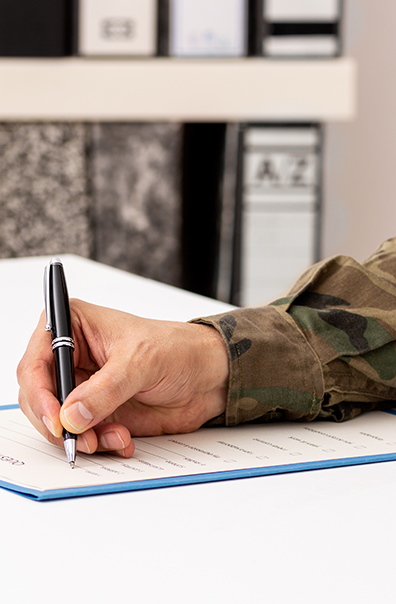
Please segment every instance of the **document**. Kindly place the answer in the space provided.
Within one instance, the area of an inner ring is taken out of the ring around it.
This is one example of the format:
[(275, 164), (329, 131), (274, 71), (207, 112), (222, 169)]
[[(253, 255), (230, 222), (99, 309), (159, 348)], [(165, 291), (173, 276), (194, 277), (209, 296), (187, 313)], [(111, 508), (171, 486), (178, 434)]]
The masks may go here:
[(94, 494), (126, 491), (212, 481), (267, 475), (278, 473), (396, 460), (396, 412), (371, 412), (345, 423), (319, 422), (301, 423), (247, 424), (235, 427), (208, 427), (189, 434), (167, 435), (153, 437), (135, 438), (136, 452), (131, 459), (103, 453), (89, 455), (78, 453), (75, 470), (70, 469), (64, 450), (49, 443), (38, 433), (16, 406), (0, 409), (0, 486), (38, 500), (53, 499)]

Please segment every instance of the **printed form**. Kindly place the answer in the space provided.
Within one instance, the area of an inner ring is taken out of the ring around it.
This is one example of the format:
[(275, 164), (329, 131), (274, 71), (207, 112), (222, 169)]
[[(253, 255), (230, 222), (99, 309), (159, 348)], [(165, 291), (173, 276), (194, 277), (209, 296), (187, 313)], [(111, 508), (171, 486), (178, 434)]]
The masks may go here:
[(157, 487), (276, 473), (390, 460), (396, 459), (396, 415), (392, 412), (371, 412), (341, 424), (324, 421), (305, 423), (250, 424), (229, 428), (222, 427), (204, 428), (189, 434), (134, 438), (136, 449), (133, 457), (129, 459), (103, 453), (92, 455), (78, 453), (75, 470), (70, 469), (64, 450), (49, 443), (36, 431), (18, 408), (0, 410), (0, 486), (40, 499), (46, 499)]

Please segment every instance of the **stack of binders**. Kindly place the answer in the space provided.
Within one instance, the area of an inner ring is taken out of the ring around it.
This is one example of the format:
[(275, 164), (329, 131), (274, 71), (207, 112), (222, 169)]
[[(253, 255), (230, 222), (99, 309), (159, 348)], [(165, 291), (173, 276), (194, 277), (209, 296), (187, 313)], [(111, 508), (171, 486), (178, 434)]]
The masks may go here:
[(240, 167), (236, 221), (234, 260), (234, 276), (232, 298), (233, 303), (244, 305), (258, 305), (281, 297), (301, 272), (319, 258), (321, 143), (321, 127), (316, 124), (277, 125), (273, 124), (247, 125), (240, 131)]
[(234, 57), (247, 55), (247, 5), (246, 0), (78, 0), (78, 15), (77, 54), (84, 56), (98, 56), (102, 55), (115, 56), (141, 56), (166, 55), (176, 57)]
[(341, 54), (340, 27), (343, 0), (34, 0), (0, 0), (0, 56), (63, 56), (67, 55), (94, 56), (147, 56), (164, 55), (174, 57), (242, 57), (248, 55), (264, 56), (276, 58), (331, 57)]
[(341, 0), (263, 0), (262, 13), (263, 20), (256, 31), (256, 48), (259, 54), (275, 58), (320, 58), (337, 56), (341, 54), (341, 46), (340, 27), (342, 8)]
[[(274, 124), (191, 123), (175, 127), (147, 125), (97, 125), (90, 160), (95, 165), (114, 165), (126, 175), (137, 173), (140, 157), (156, 168), (151, 178), (153, 185), (137, 186), (135, 180), (128, 191), (106, 186), (100, 173), (94, 180), (98, 216), (110, 212), (119, 220), (126, 237), (143, 222), (146, 227), (140, 235), (150, 249), (139, 257), (133, 251), (128, 268), (156, 277), (169, 258), (176, 258), (180, 244), (182, 252), (177, 260), (183, 267), (170, 266), (168, 280), (191, 290), (236, 304), (255, 305), (281, 296), (300, 272), (319, 258), (322, 129), (318, 124)], [(259, 56), (274, 58), (320, 58), (337, 56), (341, 53), (340, 31), (342, 0), (33, 0), (0, 0), (0, 56), (27, 56), (137, 57), (168, 56), (176, 59)], [(156, 272), (149, 273), (133, 264), (161, 252), (160, 238), (170, 243), (163, 253), (163, 264), (156, 259)], [(100, 250), (105, 261), (109, 260), (108, 248), (113, 235), (105, 218)], [(164, 223), (170, 225), (165, 238), (157, 216), (161, 208)], [(111, 259), (127, 255), (118, 246)], [(171, 191), (169, 204), (163, 203), (164, 191)], [(175, 212), (183, 215), (176, 220), (169, 218)], [(157, 159), (151, 160), (157, 152), (161, 159), (161, 170)], [(140, 224), (132, 208), (140, 210)], [(123, 216), (136, 217), (128, 223)], [(117, 203), (120, 211), (114, 214)]]

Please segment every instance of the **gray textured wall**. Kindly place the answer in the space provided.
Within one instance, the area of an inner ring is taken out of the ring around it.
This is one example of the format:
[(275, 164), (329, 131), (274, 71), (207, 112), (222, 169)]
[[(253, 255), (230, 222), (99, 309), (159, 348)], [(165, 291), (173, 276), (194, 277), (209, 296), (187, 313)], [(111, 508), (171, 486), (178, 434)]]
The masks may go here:
[(396, 22), (396, 2), (392, 0), (346, 0), (343, 25), (344, 53), (356, 60), (358, 69), (357, 116), (352, 122), (329, 124), (326, 128), (324, 163), (324, 192), (323, 255), (350, 254), (360, 262), (373, 252), (382, 240), (396, 235), (396, 189), (395, 166), (396, 116), (396, 85), (395, 64), (396, 42), (395, 30)]

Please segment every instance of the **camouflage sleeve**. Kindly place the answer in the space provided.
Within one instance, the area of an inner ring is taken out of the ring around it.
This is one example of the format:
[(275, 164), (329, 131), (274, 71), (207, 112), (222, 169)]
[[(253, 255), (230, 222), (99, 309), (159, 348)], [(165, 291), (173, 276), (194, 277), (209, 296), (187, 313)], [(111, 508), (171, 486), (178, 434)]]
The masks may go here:
[(201, 318), (193, 321), (212, 325), (221, 333), (228, 348), (230, 368), (228, 401), (225, 416), (222, 421), (231, 426), (245, 421), (255, 421), (332, 419), (338, 421), (349, 419), (366, 410), (393, 407), (396, 399), (396, 238), (386, 241), (363, 265), (346, 256), (336, 256), (311, 267), (294, 285), (288, 296), (262, 307), (235, 309), (228, 314)]

